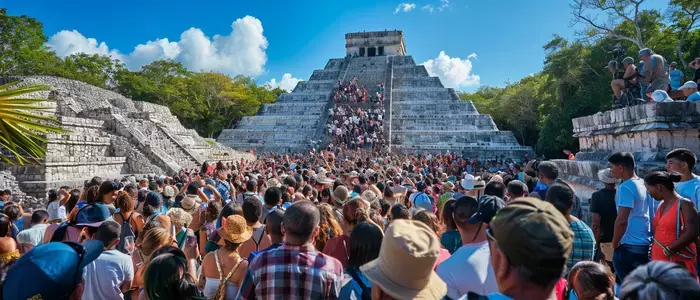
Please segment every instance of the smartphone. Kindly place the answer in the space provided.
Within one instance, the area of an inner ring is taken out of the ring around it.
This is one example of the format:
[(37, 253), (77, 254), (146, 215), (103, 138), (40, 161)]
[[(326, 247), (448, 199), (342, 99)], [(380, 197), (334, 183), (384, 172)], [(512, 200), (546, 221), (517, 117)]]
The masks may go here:
[(192, 235), (188, 235), (186, 238), (186, 242), (188, 246), (194, 246), (196, 242), (196, 236)]

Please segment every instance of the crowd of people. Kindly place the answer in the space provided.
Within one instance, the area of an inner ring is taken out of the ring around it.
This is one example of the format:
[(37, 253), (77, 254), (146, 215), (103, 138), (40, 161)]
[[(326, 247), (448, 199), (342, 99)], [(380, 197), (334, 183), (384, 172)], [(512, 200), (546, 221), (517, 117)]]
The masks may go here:
[(570, 186), (559, 178), (558, 165), (551, 161), (479, 160), (471, 160), (452, 153), (437, 155), (389, 155), (369, 149), (312, 152), (309, 156), (262, 153), (257, 160), (204, 165), (200, 170), (184, 170), (174, 177), (154, 176), (138, 179), (132, 175), (113, 181), (95, 177), (79, 189), (62, 188), (49, 193), (47, 208), (25, 213), (21, 204), (12, 202), (8, 192), (2, 192), (3, 212), (0, 216), (0, 276), (3, 299), (616, 299), (700, 299), (700, 285), (697, 280), (698, 202), (700, 198), (700, 179), (691, 173), (697, 159), (691, 151), (680, 148), (668, 153), (666, 170), (654, 171), (641, 178), (636, 175), (634, 157), (628, 153), (615, 153), (608, 158), (610, 167), (599, 172), (599, 178), (606, 186), (591, 197), (592, 227), (582, 221), (581, 201)]
[(364, 148), (375, 149), (381, 149), (385, 146), (384, 129), (384, 115), (385, 111), (383, 107), (364, 109), (360, 107), (354, 108), (347, 105), (340, 105), (336, 104), (329, 112), (329, 120), (327, 126), (328, 133), (331, 137), (330, 143), (332, 147), (336, 146), (343, 147), (350, 149)]
[[(622, 59), (622, 68), (618, 68), (618, 63), (615, 59), (609, 62), (608, 69), (614, 76), (611, 86), (614, 96), (614, 102), (617, 107), (638, 103), (642, 103), (646, 101), (632, 101), (636, 99), (657, 102), (671, 102), (675, 99), (689, 101), (700, 101), (700, 92), (698, 92), (698, 84), (700, 84), (700, 58), (696, 58), (687, 66), (695, 70), (693, 79), (684, 83), (684, 73), (677, 69), (678, 64), (674, 62), (668, 63), (665, 58), (646, 48), (639, 51), (640, 64), (635, 66), (635, 59), (628, 57)], [(633, 98), (623, 102), (623, 97), (628, 98)]]
[(356, 76), (352, 81), (344, 82), (340, 80), (337, 83), (337, 87), (334, 91), (333, 98), (336, 103), (377, 103), (382, 104), (384, 101), (384, 83), (380, 82), (376, 87), (375, 92), (368, 92), (366, 88), (358, 84), (358, 79)]

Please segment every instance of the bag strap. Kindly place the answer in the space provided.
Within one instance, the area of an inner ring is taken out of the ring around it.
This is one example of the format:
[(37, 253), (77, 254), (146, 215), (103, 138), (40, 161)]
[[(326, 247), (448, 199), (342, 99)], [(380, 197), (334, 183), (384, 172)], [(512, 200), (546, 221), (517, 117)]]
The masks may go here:
[(371, 295), (369, 289), (359, 277), (355, 268), (350, 268), (349, 267), (348, 272), (356, 283), (359, 285), (362, 291), (361, 295), (361, 299), (364, 300), (371, 300)]

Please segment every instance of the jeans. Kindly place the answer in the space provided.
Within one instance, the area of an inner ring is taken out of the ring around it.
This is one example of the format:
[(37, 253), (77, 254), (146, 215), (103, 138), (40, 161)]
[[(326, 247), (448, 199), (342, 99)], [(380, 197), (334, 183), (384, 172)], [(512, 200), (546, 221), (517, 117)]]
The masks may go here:
[(649, 246), (637, 245), (631, 245), (623, 244), (614, 250), (612, 262), (617, 276), (622, 283), (626, 276), (639, 266), (646, 264), (650, 261), (648, 252), (649, 250)]

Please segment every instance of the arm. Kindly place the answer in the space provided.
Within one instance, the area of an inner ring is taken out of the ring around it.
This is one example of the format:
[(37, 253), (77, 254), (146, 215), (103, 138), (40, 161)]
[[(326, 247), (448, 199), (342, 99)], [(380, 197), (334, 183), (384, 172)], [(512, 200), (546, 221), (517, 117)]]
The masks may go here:
[(694, 206), (688, 201), (681, 201), (681, 212), (684, 222), (684, 231), (680, 234), (679, 238), (667, 247), (673, 252), (678, 252), (696, 240), (698, 235), (698, 213)]
[(207, 236), (205, 231), (202, 229), (200, 229), (199, 234), (199, 241), (200, 253), (206, 253), (205, 249), (207, 240)]
[(596, 244), (600, 244), (600, 223), (601, 219), (600, 214), (596, 213), (592, 213), (592, 229), (595, 238)]
[(626, 80), (630, 80), (630, 81), (636, 78), (637, 74), (636, 67), (632, 64), (627, 67), (623, 76), (623, 79)]
[(617, 217), (615, 221), (613, 237), (612, 243), (614, 248), (618, 247), (622, 237), (626, 231), (628, 223), (628, 219), (632, 208), (628, 207), (619, 207)]
[(60, 192), (63, 196), (63, 197), (60, 201), (59, 205), (61, 206), (65, 205), (65, 204), (70, 197), (70, 194), (67, 190), (61, 189)]

